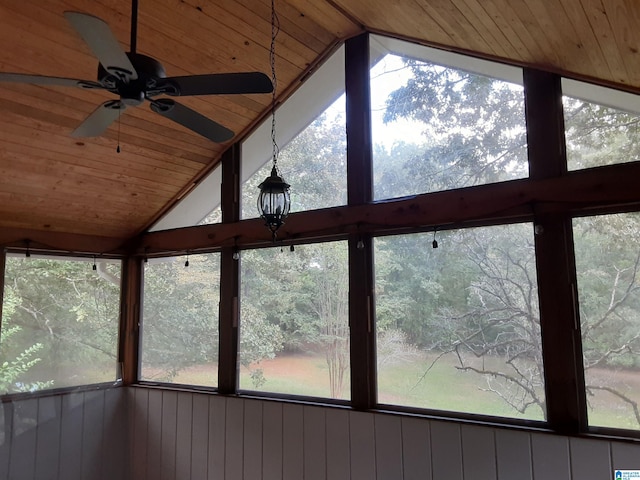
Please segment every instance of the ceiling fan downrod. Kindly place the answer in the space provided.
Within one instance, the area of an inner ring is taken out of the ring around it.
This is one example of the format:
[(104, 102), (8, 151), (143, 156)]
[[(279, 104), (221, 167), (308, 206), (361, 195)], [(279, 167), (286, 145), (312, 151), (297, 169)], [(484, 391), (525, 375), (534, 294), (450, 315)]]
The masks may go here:
[(130, 53), (135, 54), (137, 46), (137, 28), (138, 6), (138, 0), (132, 0), (131, 20), (130, 39)]

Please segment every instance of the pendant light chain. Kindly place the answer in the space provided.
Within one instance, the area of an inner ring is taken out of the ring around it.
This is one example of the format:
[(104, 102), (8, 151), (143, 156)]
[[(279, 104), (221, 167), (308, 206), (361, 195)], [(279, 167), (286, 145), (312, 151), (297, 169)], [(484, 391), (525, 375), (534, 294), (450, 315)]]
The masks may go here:
[(276, 241), (278, 229), (282, 226), (289, 213), (291, 204), (289, 191), (290, 187), (279, 174), (277, 168), (277, 163), (279, 152), (275, 134), (276, 122), (275, 114), (276, 104), (277, 79), (275, 65), (276, 61), (275, 54), (276, 38), (280, 28), (279, 20), (275, 8), (275, 0), (271, 0), (271, 32), (270, 61), (273, 87), (272, 96), (271, 114), (272, 166), (270, 175), (258, 186), (260, 193), (257, 200), (257, 206), (261, 218), (265, 220), (265, 224), (272, 233), (272, 242)]
[(276, 104), (276, 99), (277, 81), (275, 65), (275, 46), (276, 38), (279, 32), (280, 28), (279, 20), (275, 8), (275, 0), (271, 0), (271, 37), (270, 54), (271, 78), (273, 86), (272, 97), (272, 112), (271, 137), (273, 150), (272, 154), (273, 166), (276, 167), (279, 153), (279, 148), (276, 139), (276, 120), (275, 116)]

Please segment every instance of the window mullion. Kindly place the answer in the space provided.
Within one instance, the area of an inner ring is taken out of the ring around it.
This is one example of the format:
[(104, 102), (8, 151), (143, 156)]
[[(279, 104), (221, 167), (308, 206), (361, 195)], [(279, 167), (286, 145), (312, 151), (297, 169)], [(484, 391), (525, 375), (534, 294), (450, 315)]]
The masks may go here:
[[(219, 331), (219, 341), (218, 388), (221, 393), (230, 394), (237, 392), (237, 362), (239, 337), (238, 332), (239, 310), (239, 261), (233, 259), (234, 246), (227, 246), (221, 249), (220, 278)], [(239, 221), (240, 213), (239, 193), (240, 189), (240, 146), (236, 143), (226, 151), (222, 159), (222, 197), (221, 201), (223, 223), (234, 223)]]
[[(545, 369), (546, 408), (547, 420), (553, 429), (567, 433), (577, 433), (586, 429), (586, 405), (579, 319), (576, 293), (576, 278), (571, 219), (568, 214), (561, 212), (551, 215), (535, 215), (536, 234), (535, 239), (536, 263), (539, 291), (540, 318), (542, 338), (542, 350)], [(537, 180), (563, 176), (567, 170), (560, 76), (530, 69), (524, 69), (525, 107), (527, 126), (530, 178)]]
[(142, 307), (143, 276), (142, 258), (137, 256), (130, 256), (123, 261), (122, 272), (123, 278), (121, 282), (121, 303), (118, 362), (122, 372), (122, 380), (124, 385), (129, 385), (139, 381), (140, 359), (140, 327)]
[[(373, 262), (372, 239), (370, 234), (364, 234), (356, 230), (349, 235), (349, 320), (351, 332), (351, 395), (353, 407), (361, 409), (372, 408), (376, 402), (375, 322), (373, 292)], [(372, 152), (369, 65), (369, 37), (366, 33), (346, 41), (345, 47), (345, 80), (346, 102), (348, 206), (370, 203), (372, 199)]]
[(0, 330), (2, 326), (3, 305), (4, 301), (4, 286), (5, 278), (6, 256), (6, 249), (3, 249), (0, 258)]

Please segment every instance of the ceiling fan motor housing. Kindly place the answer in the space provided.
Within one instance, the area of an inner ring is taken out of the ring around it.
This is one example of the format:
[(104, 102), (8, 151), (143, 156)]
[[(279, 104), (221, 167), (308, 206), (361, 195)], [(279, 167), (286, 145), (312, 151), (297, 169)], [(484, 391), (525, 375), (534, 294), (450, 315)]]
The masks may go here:
[(120, 96), (122, 101), (129, 106), (135, 106), (141, 104), (147, 98), (160, 93), (167, 93), (167, 83), (164, 82), (161, 90), (159, 89), (158, 80), (166, 77), (166, 73), (162, 64), (153, 58), (142, 54), (127, 52), (126, 54), (134, 68), (137, 75), (137, 79), (131, 79), (132, 73), (125, 70), (119, 67), (105, 67), (101, 64), (98, 64), (97, 80), (109, 91)]

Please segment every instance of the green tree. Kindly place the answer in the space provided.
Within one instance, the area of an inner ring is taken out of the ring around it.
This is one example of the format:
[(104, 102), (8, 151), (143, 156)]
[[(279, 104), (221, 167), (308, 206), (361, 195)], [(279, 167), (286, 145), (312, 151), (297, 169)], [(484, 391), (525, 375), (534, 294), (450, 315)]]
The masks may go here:
[(399, 118), (410, 119), (423, 125), (422, 152), (411, 153), (404, 159), (405, 178), (418, 187), (412, 193), (447, 189), (519, 178), (527, 175), (526, 131), (524, 121), (523, 89), (518, 86), (471, 73), (414, 60), (405, 60), (405, 69), (410, 72), (409, 79), (390, 94), (386, 102), (384, 121), (390, 123)]
[(350, 363), (349, 354), (348, 289), (344, 287), (348, 282), (348, 266), (346, 245), (342, 243), (318, 248), (312, 248), (313, 256), (307, 270), (308, 276), (307, 286), (314, 293), (309, 295), (312, 309), (315, 314), (313, 321), (315, 325), (314, 336), (310, 340), (318, 345), (324, 351), (326, 363), (329, 370), (330, 396), (334, 398), (340, 398), (343, 393), (347, 371)]
[(640, 136), (640, 115), (589, 102), (564, 96), (563, 103), (565, 114), (565, 124), (568, 164), (570, 169), (577, 169), (640, 160), (640, 146), (637, 140)]
[[(6, 360), (0, 364), (0, 392), (15, 392), (34, 391), (43, 389), (53, 385), (53, 380), (26, 382), (23, 379), (28, 375), (30, 370), (43, 360), (37, 356), (39, 351), (43, 348), (42, 344), (36, 343), (23, 351), (10, 360)], [(3, 343), (10, 343), (11, 337), (20, 331), (19, 326), (6, 329), (3, 333)]]
[[(346, 180), (346, 136), (344, 114), (340, 112), (340, 104), (345, 102), (343, 98), (338, 100), (331, 110), (322, 114), (301, 132), (279, 152), (278, 167), (284, 179), (291, 184), (291, 212), (310, 210), (346, 204), (347, 199)], [(269, 176), (272, 166), (270, 160), (249, 179), (242, 186), (242, 218), (250, 218), (258, 216), (256, 205), (259, 183)], [(337, 109), (339, 113), (334, 113), (332, 109)]]
[[(437, 334), (440, 340), (437, 349), (443, 352), (455, 352), (460, 370), (481, 374), (486, 380), (486, 389), (497, 395), (516, 411), (523, 414), (531, 407), (539, 407), (542, 416), (546, 414), (543, 384), (543, 366), (533, 239), (530, 225), (512, 225), (469, 230), (462, 232), (453, 239), (459, 245), (451, 247), (464, 255), (464, 260), (473, 274), (465, 290), (468, 295), (464, 311), (449, 307), (440, 309), (436, 316)], [(487, 361), (477, 362), (476, 359), (502, 358), (501, 362), (496, 366)]]
[[(320, 352), (324, 354), (329, 374), (329, 396), (336, 398), (342, 396), (349, 364), (348, 301), (344, 286), (347, 281), (347, 257), (346, 246), (343, 242), (297, 246), (294, 252), (282, 251), (278, 247), (242, 252), (241, 364), (251, 368), (252, 377), (262, 379), (258, 372), (260, 359), (269, 358), (284, 350), (289, 354), (299, 352)], [(262, 349), (262, 354), (256, 357), (244, 348), (255, 341), (254, 350)]]
[[(246, 366), (253, 362), (257, 370), (259, 361), (242, 346), (243, 338), (253, 338), (256, 328), (276, 327), (279, 334), (264, 335), (261, 340), (269, 353), (261, 358), (269, 358), (281, 351), (289, 353), (304, 351), (323, 352), (329, 373), (329, 385), (330, 397), (342, 396), (349, 362), (348, 309), (347, 291), (342, 287), (348, 282), (346, 250), (342, 244), (322, 244), (317, 247), (304, 245), (295, 249), (295, 253), (278, 253), (277, 248), (242, 252), (242, 317), (244, 324), (241, 330), (241, 363)], [(344, 98), (342, 97), (329, 109), (303, 130), (280, 151), (278, 164), (281, 174), (291, 186), (292, 212), (328, 207), (346, 203), (346, 139), (344, 115)], [(272, 166), (269, 162), (242, 186), (243, 218), (256, 216), (255, 201), (258, 191), (257, 186), (269, 173)], [(254, 370), (256, 378), (262, 381), (260, 373)]]
[(12, 377), (7, 391), (19, 391), (22, 385), (31, 385), (30, 389), (53, 385), (64, 386), (115, 380), (119, 310), (119, 285), (110, 280), (119, 278), (119, 264), (96, 262), (96, 270), (92, 270), (92, 263), (85, 261), (31, 258), (21, 258), (9, 256), (6, 261), (0, 363), (13, 370), (6, 378)]
[[(493, 239), (491, 249), (481, 248), (472, 235), (460, 234), (461, 241), (447, 246), (459, 260), (451, 264), (462, 282), (457, 289), (468, 293), (464, 302), (451, 296), (456, 289), (443, 288), (434, 263), (427, 266), (420, 261), (405, 266), (411, 255), (402, 252), (401, 241), (388, 255), (395, 260), (390, 266), (378, 261), (389, 272), (378, 283), (378, 288), (387, 291), (393, 277), (403, 285), (394, 285), (388, 303), (383, 296), (378, 311), (383, 326), (391, 323), (388, 312), (395, 311), (414, 318), (398, 320), (408, 326), (413, 322), (421, 325), (406, 331), (414, 339), (441, 339), (434, 345), (442, 351), (459, 353), (460, 369), (481, 375), (487, 379), (488, 388), (520, 413), (533, 405), (544, 409), (544, 399), (541, 394), (543, 373), (536, 301), (535, 278), (529, 273), (535, 257), (533, 246), (508, 235)], [(397, 145), (390, 152), (391, 160), (381, 167), (381, 188), (387, 190), (385, 197), (421, 192), (510, 179), (526, 174), (526, 142), (523, 124), (522, 89), (476, 75), (407, 59), (404, 67), (410, 71), (409, 80), (389, 95), (385, 120), (391, 122), (399, 118), (411, 119), (423, 125), (426, 140), (412, 147)], [(636, 297), (639, 247), (627, 240), (637, 238), (638, 226), (635, 220), (617, 218), (612, 224), (586, 220), (576, 229), (576, 245), (588, 261), (578, 265), (585, 370), (589, 381), (591, 371), (599, 367), (635, 366), (638, 361), (637, 313), (640, 309)], [(570, 168), (581, 168), (640, 159), (637, 115), (567, 97), (564, 102)], [(510, 369), (505, 373), (470, 361), (462, 354), (463, 350), (474, 355), (505, 355)], [(639, 426), (638, 399), (616, 387), (604, 386), (606, 391), (628, 403)], [(411, 292), (420, 287), (429, 294), (425, 300), (430, 304), (420, 311)], [(604, 388), (589, 382), (587, 392), (591, 394)], [(468, 271), (480, 271), (485, 278), (481, 283)], [(399, 190), (393, 182), (400, 178), (404, 182)]]
[[(214, 253), (181, 257), (151, 260), (145, 265), (143, 314), (142, 345), (143, 378), (150, 380), (173, 381), (178, 372), (188, 367), (213, 363), (217, 363), (218, 349), (218, 314), (219, 292), (219, 254)], [(189, 266), (184, 266), (188, 258)], [(208, 382), (213, 383), (212, 377)]]
[(631, 418), (636, 422), (636, 429), (640, 424), (640, 393), (627, 382), (616, 381), (613, 372), (620, 372), (623, 376), (629, 372), (638, 372), (640, 368), (640, 282), (638, 278), (640, 266), (640, 243), (637, 235), (640, 225), (640, 217), (636, 214), (620, 214), (577, 219), (574, 224), (580, 307), (581, 327), (588, 399), (592, 403), (599, 394), (606, 393), (612, 396), (630, 409), (630, 415), (622, 416), (614, 426), (633, 426)]

